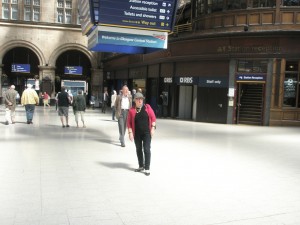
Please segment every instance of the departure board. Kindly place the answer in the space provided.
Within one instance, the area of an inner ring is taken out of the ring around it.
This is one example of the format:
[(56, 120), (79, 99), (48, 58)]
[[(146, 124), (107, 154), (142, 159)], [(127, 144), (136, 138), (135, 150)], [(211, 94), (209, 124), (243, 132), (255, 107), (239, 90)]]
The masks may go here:
[(80, 66), (65, 66), (64, 71), (65, 74), (78, 75), (82, 75), (82, 67)]
[(174, 18), (176, 7), (177, 0), (100, 0), (99, 13), (99, 24), (101, 25), (121, 27), (137, 28), (150, 30), (169, 31), (173, 29), (174, 22)]
[(30, 64), (12, 64), (11, 67), (11, 72), (18, 73), (30, 73)]

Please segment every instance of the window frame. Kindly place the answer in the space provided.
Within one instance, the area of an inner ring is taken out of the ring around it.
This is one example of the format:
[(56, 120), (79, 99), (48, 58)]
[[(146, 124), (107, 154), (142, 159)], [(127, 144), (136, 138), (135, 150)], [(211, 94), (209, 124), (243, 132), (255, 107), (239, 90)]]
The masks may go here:
[[(291, 60), (286, 60), (286, 64), (285, 69), (283, 81), (283, 90), (282, 103), (282, 107), (285, 108), (293, 108), (295, 109), (300, 108), (300, 72), (299, 67), (300, 69), (299, 61)], [(296, 91), (295, 89), (294, 106), (285, 104), (286, 100), (285, 101), (286, 85), (286, 79), (287, 75), (294, 75), (296, 78), (294, 82), (293, 81)], [(290, 65), (294, 63), (296, 66), (297, 64), (297, 70), (287, 70), (287, 65)]]
[[(239, 73), (250, 73), (265, 74), (267, 73), (268, 65), (268, 60), (266, 59), (238, 59), (237, 62), (237, 66), (236, 71)], [(245, 65), (244, 67), (240, 67), (240, 63), (243, 63), (243, 61)], [(247, 68), (247, 65), (251, 65), (249, 66)]]
[(62, 24), (72, 24), (73, 22), (73, 15), (72, 0), (57, 0), (57, 9), (56, 14), (57, 14), (56, 18), (56, 22)]

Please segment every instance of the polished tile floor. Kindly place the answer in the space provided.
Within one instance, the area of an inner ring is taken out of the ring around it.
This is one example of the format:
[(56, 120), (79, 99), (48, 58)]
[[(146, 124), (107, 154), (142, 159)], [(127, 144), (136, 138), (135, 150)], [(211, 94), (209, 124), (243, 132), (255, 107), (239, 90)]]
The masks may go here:
[(132, 172), (137, 165), (134, 143), (127, 141), (125, 149), (119, 146), (117, 122), (111, 120), (110, 113), (102, 114), (99, 109), (86, 111), (86, 128), (75, 128), (74, 115), (70, 112), (70, 128), (62, 128), (54, 107), (49, 108), (37, 107), (32, 125), (25, 124), (25, 111), (20, 105), (17, 109), (17, 124), (4, 126), (4, 109), (2, 104), (1, 108), (0, 138), (1, 142), (0, 155), (0, 225), (224, 225), (300, 225), (300, 128), (274, 127), (261, 127), (209, 124), (163, 119), (157, 120), (157, 131), (152, 143), (152, 152), (151, 175), (148, 177), (141, 173)]

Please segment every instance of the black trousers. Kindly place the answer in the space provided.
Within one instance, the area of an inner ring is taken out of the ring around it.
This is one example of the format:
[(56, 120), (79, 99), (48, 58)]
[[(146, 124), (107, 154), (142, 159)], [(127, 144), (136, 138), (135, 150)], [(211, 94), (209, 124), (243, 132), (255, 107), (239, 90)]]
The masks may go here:
[(150, 148), (151, 150), (151, 136), (150, 132), (145, 132), (147, 133), (140, 134), (137, 132), (135, 132), (135, 136), (134, 139), (136, 147), (136, 151), (139, 165), (139, 167), (144, 167), (145, 170), (149, 170), (150, 169), (151, 153)]

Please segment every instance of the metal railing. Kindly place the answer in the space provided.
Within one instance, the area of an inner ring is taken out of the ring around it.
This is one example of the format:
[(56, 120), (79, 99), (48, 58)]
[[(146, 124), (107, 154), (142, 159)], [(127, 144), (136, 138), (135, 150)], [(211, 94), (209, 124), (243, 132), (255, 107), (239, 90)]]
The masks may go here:
[(175, 34), (186, 32), (191, 32), (192, 30), (192, 23), (188, 23), (186, 24), (178, 25), (174, 27), (173, 32), (169, 33), (172, 34), (176, 33)]

